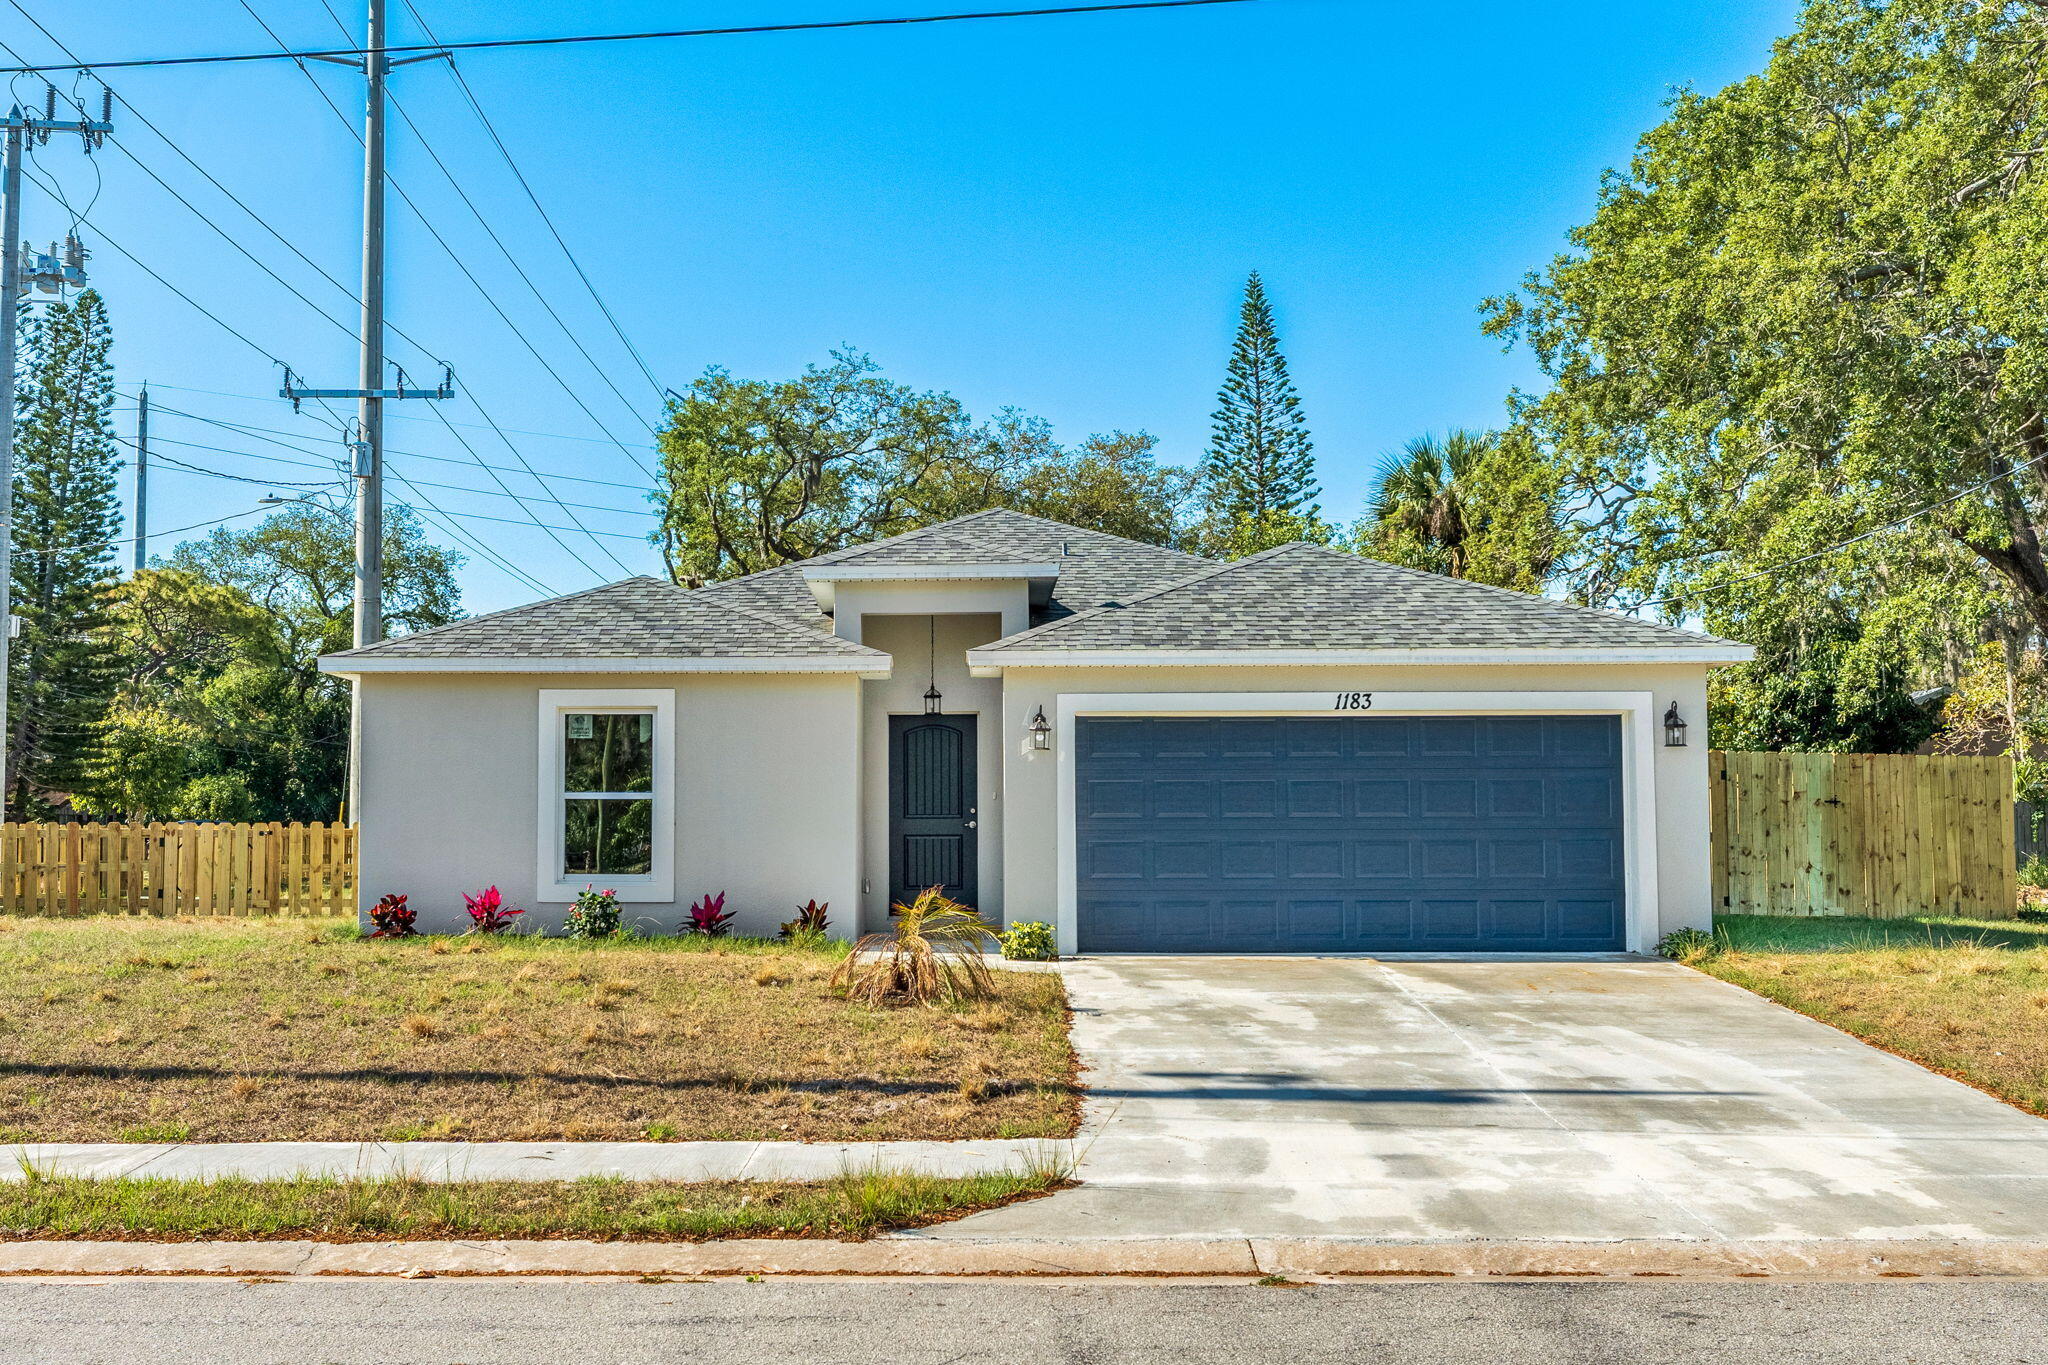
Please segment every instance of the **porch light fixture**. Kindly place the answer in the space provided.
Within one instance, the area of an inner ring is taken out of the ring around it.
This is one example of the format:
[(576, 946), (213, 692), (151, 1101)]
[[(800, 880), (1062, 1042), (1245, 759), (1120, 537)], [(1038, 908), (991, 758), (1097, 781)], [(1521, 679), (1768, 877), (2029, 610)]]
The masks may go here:
[(936, 635), (935, 616), (928, 618), (929, 627), (928, 672), (928, 688), (923, 695), (924, 711), (926, 715), (942, 715), (942, 694), (936, 686), (935, 676), (936, 660)]
[(1687, 741), (1685, 735), (1687, 725), (1680, 717), (1677, 704), (1674, 700), (1664, 714), (1663, 721), (1666, 747), (1684, 747)]
[(1035, 751), (1049, 751), (1051, 747), (1051, 727), (1041, 705), (1036, 710), (1028, 725), (1031, 748)]

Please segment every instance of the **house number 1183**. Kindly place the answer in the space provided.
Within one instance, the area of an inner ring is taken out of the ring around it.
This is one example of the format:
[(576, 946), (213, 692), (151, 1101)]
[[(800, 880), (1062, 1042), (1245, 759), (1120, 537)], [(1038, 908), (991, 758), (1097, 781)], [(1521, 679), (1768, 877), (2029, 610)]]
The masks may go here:
[(1343, 711), (1361, 711), (1371, 709), (1373, 694), (1369, 692), (1336, 693), (1334, 710)]

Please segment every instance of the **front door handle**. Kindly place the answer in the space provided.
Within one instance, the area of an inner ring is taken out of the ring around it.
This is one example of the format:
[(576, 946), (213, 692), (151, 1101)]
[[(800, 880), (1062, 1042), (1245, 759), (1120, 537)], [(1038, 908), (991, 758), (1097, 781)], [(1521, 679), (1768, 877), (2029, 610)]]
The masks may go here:
[(977, 822), (973, 820), (969, 820), (965, 822), (964, 827), (968, 829), (972, 829), (977, 828)]

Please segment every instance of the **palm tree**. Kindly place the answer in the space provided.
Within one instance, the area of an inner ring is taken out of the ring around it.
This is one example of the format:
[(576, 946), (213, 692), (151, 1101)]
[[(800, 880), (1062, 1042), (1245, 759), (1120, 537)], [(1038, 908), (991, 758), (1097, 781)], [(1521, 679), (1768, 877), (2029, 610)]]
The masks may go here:
[(1375, 477), (1368, 493), (1369, 518), (1380, 537), (1401, 541), (1421, 550), (1430, 570), (1459, 578), (1469, 577), (1470, 560), (1467, 543), (1474, 528), (1467, 515), (1466, 496), (1480, 463), (1497, 447), (1495, 434), (1455, 428), (1441, 440), (1428, 434), (1409, 440), (1398, 454), (1390, 457)]
[(1356, 546), (1362, 552), (1444, 575), (1530, 589), (1548, 577), (1558, 549), (1554, 500), (1516, 482), (1514, 462), (1502, 465), (1503, 444), (1499, 432), (1453, 429), (1441, 438), (1428, 434), (1411, 440), (1385, 460), (1368, 489), (1367, 515), (1356, 530)]

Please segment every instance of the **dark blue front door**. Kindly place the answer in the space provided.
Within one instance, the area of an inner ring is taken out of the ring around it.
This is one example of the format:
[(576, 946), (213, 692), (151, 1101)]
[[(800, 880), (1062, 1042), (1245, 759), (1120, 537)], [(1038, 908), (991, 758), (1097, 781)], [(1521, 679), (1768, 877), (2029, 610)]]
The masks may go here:
[(1076, 729), (1078, 944), (1083, 952), (1576, 951), (1619, 949), (1624, 945), (1624, 867), (1620, 724), (1616, 716), (1082, 718)]

